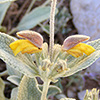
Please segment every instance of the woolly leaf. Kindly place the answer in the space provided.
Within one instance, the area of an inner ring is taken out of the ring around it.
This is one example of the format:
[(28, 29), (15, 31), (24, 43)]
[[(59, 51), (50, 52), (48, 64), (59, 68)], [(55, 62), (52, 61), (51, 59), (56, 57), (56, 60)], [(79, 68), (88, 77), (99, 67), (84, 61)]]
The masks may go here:
[(24, 76), (21, 81), (20, 86), (19, 84), (18, 95), (18, 99), (16, 100), (40, 100), (41, 96), (41, 93), (37, 86), (38, 83), (37, 82), (35, 78), (31, 78)]
[(9, 100), (17, 100), (18, 88), (19, 87), (17, 87), (13, 89), (11, 93), (11, 99)]
[(70, 67), (70, 70), (66, 72), (67, 73), (63, 76), (66, 77), (72, 75), (77, 72), (88, 67), (96, 61), (100, 56), (100, 39), (93, 41), (87, 43), (87, 44), (92, 46), (97, 50), (90, 55), (89, 56), (85, 55), (82, 56), (78, 58), (72, 57), (70, 54), (67, 58), (68, 66), (69, 69)]
[(21, 80), (21, 78), (15, 75), (12, 75), (8, 77), (7, 80), (8, 80), (16, 85), (19, 85)]
[[(8, 3), (0, 4), (0, 26), (2, 24), (3, 20), (8, 9), (11, 3), (9, 1)], [(0, 0), (0, 3), (4, 1), (6, 0)]]
[(38, 73), (35, 65), (33, 61), (32, 60), (31, 56), (27, 54), (22, 54), (20, 53), (16, 56), (15, 57), (12, 51), (9, 46), (9, 44), (13, 42), (14, 40), (12, 37), (7, 35), (3, 33), (0, 33), (0, 58), (5, 62), (11, 67), (14, 68), (14, 69), (19, 71), (19, 72), (24, 74), (30, 77), (34, 77)]
[(16, 0), (0, 0), (0, 4), (3, 3), (15, 1)]
[[(49, 88), (47, 96), (49, 97), (50, 96), (55, 95), (59, 93), (61, 93), (61, 89), (56, 86), (52, 85), (50, 85)], [(42, 92), (43, 86), (42, 85), (39, 85), (39, 88)]]
[(5, 100), (4, 93), (3, 95), (5, 85), (4, 84), (3, 80), (0, 78), (0, 100)]
[(7, 71), (9, 75), (15, 75), (19, 77), (22, 77), (22, 74), (21, 73), (17, 71), (13, 68), (6, 64)]
[[(24, 16), (16, 28), (19, 30), (21, 30), (30, 29), (34, 27), (41, 22), (49, 18), (50, 14), (50, 7), (48, 6), (46, 7), (38, 7), (34, 9), (29, 13)], [(56, 12), (57, 14), (57, 11)]]

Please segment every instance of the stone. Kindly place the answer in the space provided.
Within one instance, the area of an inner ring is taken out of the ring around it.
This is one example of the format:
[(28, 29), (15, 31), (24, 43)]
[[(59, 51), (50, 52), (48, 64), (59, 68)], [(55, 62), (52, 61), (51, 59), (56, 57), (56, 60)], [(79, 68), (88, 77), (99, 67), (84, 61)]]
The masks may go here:
[[(100, 0), (71, 0), (70, 4), (70, 8), (73, 16), (73, 22), (79, 34), (84, 35), (90, 36), (90, 40), (92, 40), (99, 39), (100, 37)], [(88, 69), (90, 69), (90, 73), (94, 73), (99, 74), (100, 72), (100, 58)]]
[(83, 35), (87, 35), (91, 37), (91, 41), (92, 40), (100, 38), (100, 0), (71, 0), (70, 4), (70, 8), (73, 16), (73, 22), (75, 26), (78, 31), (78, 33)]

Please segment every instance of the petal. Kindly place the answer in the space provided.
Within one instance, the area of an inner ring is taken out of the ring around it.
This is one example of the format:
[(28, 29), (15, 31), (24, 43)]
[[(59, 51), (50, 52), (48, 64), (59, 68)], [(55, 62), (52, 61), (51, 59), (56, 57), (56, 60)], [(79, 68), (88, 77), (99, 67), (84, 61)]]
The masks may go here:
[(67, 50), (67, 52), (68, 53), (73, 56), (77, 58), (83, 55), (83, 52), (81, 50), (75, 49), (71, 49)]
[(87, 55), (89, 55), (95, 51), (95, 49), (91, 46), (84, 43), (78, 43), (80, 44), (76, 45), (77, 48), (81, 50), (81, 51)]
[(11, 49), (14, 50), (21, 44), (26, 42), (26, 40), (20, 39), (22, 40), (18, 40), (11, 43), (10, 46)]
[(41, 49), (38, 49), (39, 48), (34, 45), (28, 40), (18, 40), (10, 44), (10, 48), (12, 49), (15, 56), (20, 52), (22, 52), (22, 50), (24, 54), (24, 48), (25, 50), (25, 53), (29, 53), (31, 49), (27, 49), (30, 50), (28, 51), (26, 51), (26, 48), (31, 48), (29, 47), (33, 48), (35, 48), (31, 50), (35, 50), (35, 51), (31, 51), (33, 54), (34, 53), (36, 52), (37, 49), (37, 52), (41, 51), (39, 50)]
[(84, 52), (86, 55), (89, 55), (95, 51), (95, 49), (91, 46), (84, 43), (80, 43), (70, 49), (66, 51), (68, 52), (68, 53), (75, 57), (79, 57), (83, 55)]
[(89, 36), (81, 35), (74, 35), (70, 36), (64, 40), (62, 48), (63, 50), (67, 50), (73, 47), (81, 42), (88, 40), (89, 40)]
[(29, 46), (31, 47), (26, 47), (26, 48), (22, 50), (22, 54), (26, 53), (31, 54), (41, 52), (42, 49), (40, 49), (34, 46)]
[(33, 31), (27, 30), (23, 31), (21, 31), (17, 33), (18, 36), (29, 40), (30, 41), (36, 46), (40, 48), (42, 48), (43, 41), (43, 37), (38, 33)]

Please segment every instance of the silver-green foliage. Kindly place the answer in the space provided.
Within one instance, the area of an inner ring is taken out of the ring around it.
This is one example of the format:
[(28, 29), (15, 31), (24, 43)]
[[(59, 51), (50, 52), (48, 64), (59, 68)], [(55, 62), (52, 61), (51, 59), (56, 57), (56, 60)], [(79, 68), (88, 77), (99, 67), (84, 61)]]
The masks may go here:
[(18, 85), (20, 84), (21, 78), (15, 75), (12, 75), (8, 77), (7, 80), (8, 80), (13, 83), (13, 84)]
[(96, 51), (92, 53), (92, 54), (88, 56), (84, 55), (78, 58), (75, 58), (71, 56), (68, 56), (67, 59), (69, 61), (68, 64), (68, 68), (70, 68), (70, 70), (66, 72), (65, 77), (69, 76), (79, 71), (88, 67), (97, 60), (100, 56), (100, 39), (86, 43), (89, 45), (93, 46), (96, 50)]
[(26, 55), (18, 54), (19, 55), (15, 57), (13, 54), (12, 50), (10, 49), (9, 44), (13, 42), (14, 40), (12, 37), (5, 34), (4, 33), (0, 33), (0, 58), (6, 62), (9, 66), (19, 71), (20, 72), (25, 74), (25, 72), (28, 76), (32, 77), (37, 74), (37, 70), (35, 69), (34, 68), (34, 62), (32, 60), (30, 55), (28, 55), (24, 54)]
[[(0, 4), (0, 27), (2, 23), (6, 13), (11, 3), (12, 2), (6, 2), (8, 3)], [(0, 2), (2, 1), (0, 0)], [(3, 1), (5, 0), (2, 0)]]
[(8, 2), (16, 1), (14, 0), (0, 0), (0, 4)]
[(0, 77), (0, 100), (5, 100), (4, 93), (3, 95), (5, 85), (2, 79)]
[(11, 93), (11, 97), (10, 100), (17, 100), (18, 88), (18, 87), (14, 88), (13, 88)]
[(37, 84), (36, 79), (27, 77), (28, 76), (24, 76), (21, 81), (19, 87), (18, 92), (18, 96), (17, 100), (40, 100), (41, 95), (41, 91), (39, 89), (37, 85), (38, 83)]
[[(15, 27), (19, 30), (21, 30), (30, 29), (34, 27), (41, 22), (42, 22), (47, 19), (48, 19), (50, 15), (49, 16), (50, 12), (50, 7), (48, 6), (46, 7), (38, 7), (34, 9), (30, 12), (25, 15), (19, 23), (17, 27)], [(56, 12), (57, 12), (57, 11), (56, 10)]]

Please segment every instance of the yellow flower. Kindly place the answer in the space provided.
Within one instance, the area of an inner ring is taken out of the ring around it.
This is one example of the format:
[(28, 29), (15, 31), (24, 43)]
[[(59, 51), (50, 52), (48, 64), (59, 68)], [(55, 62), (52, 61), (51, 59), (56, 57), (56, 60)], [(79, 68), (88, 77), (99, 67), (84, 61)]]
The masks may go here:
[(87, 55), (89, 55), (95, 51), (95, 49), (91, 46), (84, 43), (79, 43), (87, 40), (90, 38), (88, 36), (78, 35), (74, 35), (72, 36), (71, 36), (65, 39), (64, 43), (63, 44), (62, 49), (71, 55), (75, 57), (79, 57), (83, 55), (85, 53)]
[(18, 36), (26, 39), (21, 39), (14, 42), (10, 44), (10, 48), (11, 48), (15, 56), (20, 52), (23, 54), (26, 53), (30, 54), (34, 53), (41, 52), (42, 48), (43, 40), (42, 36), (38, 33), (32, 31), (26, 30), (27, 31), (22, 31), (17, 33)]
[(79, 57), (83, 55), (85, 53), (87, 55), (89, 55), (95, 51), (95, 49), (91, 46), (84, 43), (80, 43), (70, 49), (65, 52), (67, 52), (73, 56), (75, 57)]

